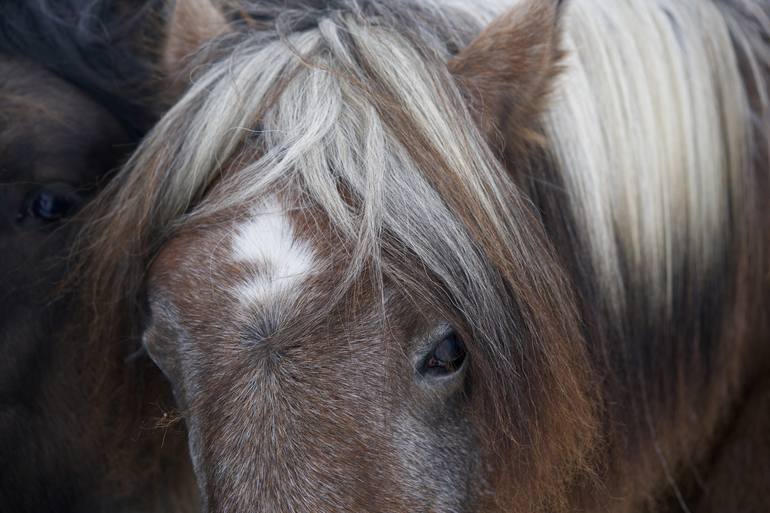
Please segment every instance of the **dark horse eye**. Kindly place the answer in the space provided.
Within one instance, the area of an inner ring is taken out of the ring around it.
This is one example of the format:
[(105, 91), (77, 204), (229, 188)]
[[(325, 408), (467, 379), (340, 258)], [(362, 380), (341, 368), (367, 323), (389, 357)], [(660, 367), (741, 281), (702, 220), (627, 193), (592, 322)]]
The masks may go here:
[(456, 333), (452, 332), (446, 336), (436, 345), (431, 353), (427, 357), (423, 366), (423, 374), (444, 375), (455, 372), (460, 369), (466, 357), (466, 349), (464, 343)]
[(24, 209), (19, 215), (19, 219), (30, 216), (46, 222), (52, 222), (60, 220), (71, 214), (72, 211), (77, 202), (77, 196), (63, 187), (51, 186), (53, 187), (42, 187), (33, 191), (27, 196)]
[(69, 198), (57, 195), (51, 191), (41, 190), (32, 201), (30, 207), (30, 213), (36, 217), (43, 220), (50, 221), (58, 220), (66, 216), (72, 207), (72, 203)]

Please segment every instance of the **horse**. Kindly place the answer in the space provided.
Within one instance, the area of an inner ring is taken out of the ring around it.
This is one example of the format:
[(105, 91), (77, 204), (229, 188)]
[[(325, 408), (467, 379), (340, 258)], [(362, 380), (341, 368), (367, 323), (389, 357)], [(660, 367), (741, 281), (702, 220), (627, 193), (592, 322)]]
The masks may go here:
[(246, 0), (218, 6), (204, 0), (177, 4), (162, 53), (178, 98), (88, 210), (89, 222), (78, 235), (75, 270), (86, 277), (81, 302), (89, 315), (92, 342), (128, 337), (143, 346), (168, 379), (189, 433), (189, 448), (205, 511), (356, 512), (718, 511), (719, 504), (743, 505), (742, 511), (764, 511), (767, 460), (767, 441), (759, 426), (768, 426), (769, 247), (770, 7), (763, 0), (533, 0), (474, 2), (447, 0)]
[[(22, 2), (4, 2), (0, 30), (0, 194), (3, 214), (0, 223), (0, 284), (0, 462), (0, 511), (19, 512), (58, 511), (188, 511), (169, 498), (182, 486), (186, 457), (183, 434), (177, 429), (164, 430), (156, 429), (155, 421), (162, 417), (162, 403), (169, 394), (158, 372), (144, 358), (125, 359), (133, 351), (118, 344), (91, 352), (84, 351), (83, 319), (76, 318), (72, 294), (61, 294), (58, 283), (67, 275), (67, 254), (79, 225), (78, 212), (122, 162), (157, 115), (149, 95), (149, 60), (134, 44), (133, 37), (143, 25), (150, 4), (126, 22), (119, 15), (139, 2), (110, 3), (104, 2), (26, 0)], [(132, 40), (118, 33), (131, 30)]]

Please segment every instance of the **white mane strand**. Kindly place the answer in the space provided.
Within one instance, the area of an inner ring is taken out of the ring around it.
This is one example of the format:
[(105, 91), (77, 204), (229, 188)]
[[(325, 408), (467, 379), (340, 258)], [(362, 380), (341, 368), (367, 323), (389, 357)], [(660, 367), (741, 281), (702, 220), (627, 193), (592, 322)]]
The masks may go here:
[[(734, 41), (754, 67), (756, 44), (716, 1), (683, 2), (674, 0), (575, 0), (570, 4), (565, 22), (568, 57), (547, 123), (547, 131), (563, 173), (579, 228), (592, 250), (592, 258), (610, 302), (621, 305), (625, 287), (646, 287), (658, 305), (671, 305), (675, 274), (685, 269), (697, 273), (707, 272), (719, 258), (731, 228), (732, 210), (745, 202), (747, 170), (751, 157), (751, 108)], [(630, 270), (627, 282), (622, 278), (619, 263), (625, 256)], [(767, 89), (755, 67), (756, 88), (764, 93)]]

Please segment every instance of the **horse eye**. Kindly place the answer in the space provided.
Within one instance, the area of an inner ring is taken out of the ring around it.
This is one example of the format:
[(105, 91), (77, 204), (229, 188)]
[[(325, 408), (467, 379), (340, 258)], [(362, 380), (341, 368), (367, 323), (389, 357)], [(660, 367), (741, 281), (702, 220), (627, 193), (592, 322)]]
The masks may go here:
[(423, 374), (427, 374), (439, 376), (454, 373), (460, 369), (466, 357), (466, 349), (464, 343), (456, 333), (452, 332), (441, 340), (434, 348), (425, 360), (423, 367)]
[(50, 188), (40, 188), (30, 193), (26, 199), (24, 212), (20, 213), (20, 218), (31, 216), (45, 222), (52, 222), (60, 220), (64, 218), (71, 213), (77, 201), (76, 197), (69, 191), (59, 190), (62, 187), (54, 187)]

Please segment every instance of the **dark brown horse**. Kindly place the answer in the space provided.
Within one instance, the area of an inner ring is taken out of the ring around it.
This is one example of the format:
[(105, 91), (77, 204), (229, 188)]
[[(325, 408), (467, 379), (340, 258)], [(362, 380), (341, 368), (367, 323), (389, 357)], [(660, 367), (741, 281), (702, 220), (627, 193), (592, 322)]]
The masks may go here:
[(66, 261), (78, 223), (71, 220), (136, 144), (155, 115), (155, 107), (146, 94), (150, 57), (142, 54), (120, 31), (132, 30), (132, 39), (142, 26), (140, 17), (119, 20), (121, 10), (131, 11), (129, 3), (29, 0), (3, 3), (0, 28), (0, 304), (0, 512), (184, 511), (179, 496), (185, 459), (180, 433), (157, 429), (156, 422), (162, 415), (165, 389), (144, 357), (131, 357), (137, 349), (118, 340), (95, 349), (86, 347), (82, 320), (77, 318), (69, 298), (56, 288), (66, 273)]
[[(246, 1), (222, 12), (203, 1), (180, 2), (168, 41), (166, 63), (183, 92), (90, 211), (81, 241), (93, 343), (142, 334), (147, 349), (171, 382), (190, 434), (190, 449), (207, 510), (219, 512), (477, 512), (718, 510), (723, 504), (741, 504), (741, 511), (766, 511), (767, 451), (742, 461), (741, 437), (758, 452), (767, 403), (770, 206), (768, 144), (770, 112), (770, 8), (765, 0), (520, 0), (512, 6), (449, 0)], [(752, 477), (736, 483), (734, 468)]]

